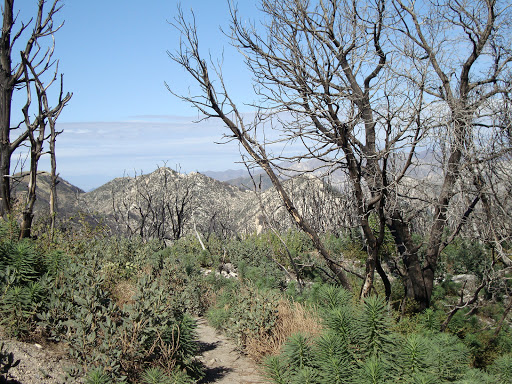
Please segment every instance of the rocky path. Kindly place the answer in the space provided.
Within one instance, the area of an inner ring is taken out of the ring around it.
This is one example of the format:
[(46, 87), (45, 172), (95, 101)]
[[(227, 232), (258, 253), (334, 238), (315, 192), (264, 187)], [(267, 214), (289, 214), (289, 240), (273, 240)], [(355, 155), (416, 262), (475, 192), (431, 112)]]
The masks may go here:
[(206, 376), (199, 384), (213, 383), (226, 384), (259, 384), (268, 383), (263, 378), (255, 362), (245, 356), (241, 355), (236, 349), (234, 343), (208, 325), (204, 318), (197, 319), (199, 340), (201, 353), (201, 360), (204, 364), (206, 368)]

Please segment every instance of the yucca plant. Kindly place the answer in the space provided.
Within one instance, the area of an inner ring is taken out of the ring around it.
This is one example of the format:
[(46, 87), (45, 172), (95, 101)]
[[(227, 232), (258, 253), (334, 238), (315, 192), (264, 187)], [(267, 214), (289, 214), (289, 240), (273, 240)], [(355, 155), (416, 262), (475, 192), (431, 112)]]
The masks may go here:
[(328, 310), (333, 310), (342, 306), (345, 306), (350, 304), (352, 297), (350, 292), (340, 287), (333, 285), (327, 284), (323, 284), (318, 290), (317, 295), (317, 299), (318, 303), (323, 309)]
[(383, 352), (391, 349), (393, 345), (393, 341), (389, 338), (391, 321), (387, 311), (387, 305), (384, 299), (376, 296), (370, 296), (365, 299), (363, 309), (359, 318), (358, 325), (358, 335), (360, 348), (364, 356), (379, 355)]
[(102, 368), (97, 368), (88, 372), (88, 373), (85, 379), (85, 384), (109, 384), (112, 382), (111, 381), (110, 377), (106, 374)]
[(428, 342), (429, 370), (433, 376), (438, 377), (439, 381), (454, 381), (460, 379), (469, 368), (469, 350), (456, 336), (449, 334), (436, 332), (425, 335)]
[(349, 350), (348, 344), (344, 340), (339, 337), (337, 333), (330, 330), (319, 336), (315, 341), (313, 350), (315, 366), (317, 366), (321, 377), (321, 383), (338, 384), (346, 383), (353, 373), (352, 355)]
[(375, 355), (373, 355), (368, 358), (362, 363), (360, 367), (355, 373), (353, 382), (356, 384), (382, 384), (386, 383), (387, 379), (386, 375), (387, 367), (381, 359)]
[(297, 371), (303, 368), (308, 366), (312, 366), (313, 359), (313, 355), (311, 346), (307, 337), (300, 333), (292, 335), (283, 347), (283, 354), (287, 362), (291, 369)]
[(281, 356), (267, 356), (263, 362), (263, 366), (266, 378), (270, 381), (276, 384), (288, 384), (290, 381), (290, 371), (288, 370), (289, 366), (288, 365)]
[(157, 367), (152, 367), (147, 369), (146, 369), (142, 375), (141, 378), (143, 384), (172, 384), (170, 377), (166, 375), (164, 371), (161, 369)]
[(439, 380), (435, 377), (431, 375), (424, 373), (415, 373), (408, 378), (403, 381), (408, 384), (438, 384)]
[(303, 367), (296, 372), (292, 377), (290, 384), (320, 384), (319, 378), (319, 374), (317, 370), (311, 367)]
[(463, 377), (459, 380), (454, 383), (458, 384), (495, 384), (499, 383), (498, 378), (484, 371), (477, 369), (473, 368), (467, 370)]
[(489, 371), (494, 374), (497, 379), (496, 384), (508, 384), (512, 383), (512, 354), (508, 353), (496, 359), (494, 363), (490, 366)]
[(12, 352), (8, 352), (6, 348), (4, 343), (3, 342), (0, 346), (0, 382), (2, 382), (3, 376), (1, 375), (8, 374), (9, 370), (19, 365), (20, 361), (21, 360), (16, 360), (14, 359), (14, 355)]
[(342, 340), (346, 343), (350, 343), (357, 332), (357, 327), (355, 315), (352, 306), (346, 305), (345, 306), (341, 306), (331, 310), (327, 311), (323, 314), (324, 324), (327, 328), (331, 330)]
[(15, 276), (15, 284), (21, 284), (35, 280), (40, 274), (41, 270), (41, 262), (40, 258), (35, 251), (33, 244), (29, 239), (24, 239), (24, 240), (11, 245), (9, 248), (6, 260), (7, 264), (11, 267)]
[(428, 358), (430, 350), (427, 340), (423, 336), (415, 334), (410, 334), (404, 340), (396, 359), (396, 362), (399, 367), (400, 376), (405, 379), (410, 379), (414, 377), (420, 377), (421, 374), (426, 373), (428, 366)]
[(420, 315), (420, 319), (419, 323), (423, 326), (422, 327), (428, 331), (439, 331), (440, 327), (440, 323), (433, 309), (432, 308), (428, 308)]

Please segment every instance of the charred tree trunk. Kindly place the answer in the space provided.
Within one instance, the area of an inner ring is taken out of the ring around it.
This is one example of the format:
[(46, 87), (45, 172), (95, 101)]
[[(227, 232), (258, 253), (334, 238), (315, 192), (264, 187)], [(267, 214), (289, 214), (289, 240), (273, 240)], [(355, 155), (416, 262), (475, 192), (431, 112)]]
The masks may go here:
[(0, 173), (0, 213), (4, 218), (10, 211), (11, 206), (10, 189), (10, 173), (11, 153), (10, 130), (11, 105), (13, 93), (13, 87), (11, 71), (11, 58), (10, 54), (11, 48), (11, 31), (13, 24), (13, 0), (5, 0), (3, 8), (3, 22), (2, 33), (0, 41)]

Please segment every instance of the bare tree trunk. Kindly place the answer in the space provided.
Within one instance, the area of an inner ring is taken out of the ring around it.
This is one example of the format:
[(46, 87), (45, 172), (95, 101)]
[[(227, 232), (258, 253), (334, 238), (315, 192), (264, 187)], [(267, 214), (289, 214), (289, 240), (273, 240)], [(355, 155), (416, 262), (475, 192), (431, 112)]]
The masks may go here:
[(11, 31), (13, 24), (13, 0), (5, 0), (3, 8), (3, 22), (2, 33), (0, 41), (0, 173), (0, 213), (3, 218), (10, 212), (11, 205), (10, 192), (10, 173), (11, 151), (10, 133), (11, 111), (11, 105), (13, 93), (13, 86), (11, 72)]
[[(14, 152), (28, 137), (30, 128), (26, 127), (18, 137), (12, 140), (10, 136), (11, 130), (22, 127), (22, 122), (16, 127), (11, 127), (12, 98), (15, 87), (25, 82), (27, 87), (39, 81), (33, 78), (29, 79), (23, 79), (23, 75), (27, 76), (27, 62), (34, 66), (31, 71), (37, 77), (52, 70), (54, 63), (52, 59), (53, 53), (53, 47), (46, 49), (42, 49), (44, 39), (49, 37), (59, 30), (62, 25), (58, 26), (54, 25), (54, 15), (61, 9), (60, 0), (54, 0), (49, 4), (43, 0), (39, 0), (36, 4), (34, 17), (27, 23), (21, 22), (17, 31), (12, 31), (16, 21), (14, 14), (14, 0), (4, 0), (2, 10), (3, 21), (0, 42), (0, 173), (0, 215), (4, 217), (11, 211), (11, 184), (10, 179), (11, 157)], [(16, 43), (23, 47), (21, 53), (21, 61), (13, 64), (13, 47), (17, 47)], [(31, 221), (29, 212), (23, 214), (26, 225)], [(45, 94), (48, 87), (53, 81), (52, 79), (46, 88), (42, 87), (41, 92)], [(25, 43), (19, 40), (26, 37)], [(35, 45), (37, 52), (32, 52)], [(51, 5), (47, 10), (46, 5)]]
[(56, 137), (58, 133), (55, 130), (54, 124), (50, 124), (51, 130), (50, 145), (51, 167), (51, 173), (50, 196), (49, 206), (50, 210), (50, 240), (52, 242), (56, 226), (56, 219), (58, 206), (57, 203), (57, 193), (58, 175), (56, 171), (56, 162), (55, 145)]
[(39, 127), (40, 133), (38, 137), (34, 138), (33, 135), (33, 131), (30, 135), (31, 149), (30, 168), (27, 198), (25, 206), (22, 213), (22, 220), (20, 228), (20, 238), (29, 238), (31, 234), (32, 221), (34, 216), (33, 211), (35, 202), (37, 198), (36, 192), (37, 188), (37, 178), (38, 162), (41, 155), (44, 136), (44, 126)]

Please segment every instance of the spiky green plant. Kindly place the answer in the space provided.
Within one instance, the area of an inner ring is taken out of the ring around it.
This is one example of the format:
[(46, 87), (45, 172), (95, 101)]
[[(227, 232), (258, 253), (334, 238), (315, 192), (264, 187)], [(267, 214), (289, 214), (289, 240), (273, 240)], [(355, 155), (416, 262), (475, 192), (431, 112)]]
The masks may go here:
[(357, 325), (355, 319), (355, 315), (352, 306), (346, 305), (345, 306), (341, 306), (331, 310), (327, 311), (323, 314), (324, 323), (327, 328), (331, 330), (342, 340), (346, 343), (350, 343), (352, 339), (357, 332)]
[(467, 370), (463, 377), (459, 380), (454, 383), (459, 384), (495, 384), (499, 382), (496, 377), (484, 371), (477, 369), (473, 368)]
[(5, 345), (2, 341), (2, 344), (0, 346), (0, 381), (1, 383), (3, 378), (1, 375), (6, 374), (8, 374), (9, 370), (19, 365), (20, 361), (21, 360), (16, 360), (14, 359), (14, 355), (12, 352), (8, 352), (6, 348), (5, 349)]
[(362, 353), (366, 356), (375, 355), (380, 355), (381, 353), (390, 349), (393, 343), (389, 336), (390, 330), (391, 320), (387, 312), (387, 305), (384, 299), (376, 296), (370, 296), (365, 299), (363, 308), (359, 320), (359, 331), (358, 338), (360, 338), (359, 344), (362, 349)]
[(408, 384), (438, 384), (439, 382), (438, 378), (435, 377), (431, 375), (424, 373), (415, 373), (408, 378), (403, 381)]
[(508, 353), (496, 359), (489, 369), (489, 371), (495, 375), (497, 379), (496, 384), (508, 384), (512, 383), (512, 353)]
[(170, 377), (166, 375), (164, 371), (161, 369), (157, 367), (152, 367), (145, 370), (141, 377), (142, 383), (147, 384), (172, 384)]
[(350, 303), (352, 296), (350, 292), (340, 287), (328, 284), (323, 284), (319, 289), (317, 293), (317, 299), (318, 303), (323, 309), (328, 310), (333, 310), (340, 307), (348, 305)]
[(340, 384), (347, 382), (353, 373), (352, 355), (348, 348), (348, 344), (333, 331), (327, 331), (318, 337), (315, 341), (313, 350), (315, 366), (317, 366), (321, 377), (321, 383)]
[(387, 368), (383, 361), (375, 355), (373, 355), (368, 358), (362, 363), (360, 368), (355, 372), (354, 379), (354, 384), (382, 384), (386, 383), (386, 372)]
[(290, 384), (320, 384), (319, 378), (319, 374), (317, 370), (311, 367), (303, 367), (296, 372), (292, 377)]
[(427, 334), (429, 363), (429, 370), (432, 374), (439, 378), (439, 381), (454, 381), (462, 377), (469, 367), (469, 351), (465, 345), (455, 336), (450, 334), (436, 332)]
[(85, 384), (109, 384), (112, 382), (111, 381), (110, 377), (106, 374), (102, 368), (97, 368), (88, 372), (88, 373), (85, 379)]
[(267, 356), (263, 362), (263, 366), (266, 378), (270, 381), (276, 384), (288, 384), (290, 381), (290, 373), (288, 369), (289, 367), (288, 365), (281, 356)]
[(313, 359), (312, 349), (307, 337), (300, 333), (292, 335), (283, 347), (283, 354), (292, 370), (296, 370), (297, 371), (307, 366), (311, 366)]
[(428, 367), (428, 363), (429, 349), (427, 340), (423, 336), (415, 334), (410, 334), (405, 339), (396, 360), (396, 362), (399, 368), (402, 378), (412, 378), (426, 372)]

